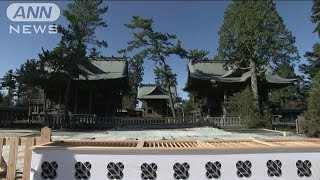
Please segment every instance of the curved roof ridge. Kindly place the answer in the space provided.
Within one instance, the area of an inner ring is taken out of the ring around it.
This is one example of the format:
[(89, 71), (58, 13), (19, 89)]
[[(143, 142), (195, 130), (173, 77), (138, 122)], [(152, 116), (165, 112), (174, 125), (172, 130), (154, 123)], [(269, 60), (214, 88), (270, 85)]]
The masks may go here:
[(155, 87), (152, 87), (154, 88), (145, 94), (146, 95), (147, 95), (151, 94), (154, 90), (158, 88), (158, 85), (155, 85)]

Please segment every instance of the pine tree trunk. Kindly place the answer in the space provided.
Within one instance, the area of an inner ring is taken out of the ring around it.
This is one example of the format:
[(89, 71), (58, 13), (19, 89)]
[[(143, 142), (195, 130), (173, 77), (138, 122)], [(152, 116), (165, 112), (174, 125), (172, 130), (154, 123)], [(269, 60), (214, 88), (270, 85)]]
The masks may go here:
[(251, 87), (254, 97), (255, 100), (254, 103), (256, 106), (258, 110), (258, 112), (260, 112), (259, 99), (258, 85), (257, 74), (256, 64), (251, 60), (250, 63), (251, 79)]
[[(166, 88), (168, 88), (169, 96), (170, 106), (172, 113), (173, 118), (176, 118), (176, 114), (175, 112), (173, 99), (171, 89), (171, 85), (170, 80), (168, 76), (166, 76), (165, 79), (166, 80), (165, 85), (166, 83), (168, 87)], [(164, 68), (164, 70), (167, 71), (166, 66), (167, 68), (166, 63), (163, 59), (162, 61)]]
[(168, 88), (170, 102), (170, 106), (172, 113), (173, 118), (176, 118), (176, 115), (174, 107), (173, 99), (170, 85)]

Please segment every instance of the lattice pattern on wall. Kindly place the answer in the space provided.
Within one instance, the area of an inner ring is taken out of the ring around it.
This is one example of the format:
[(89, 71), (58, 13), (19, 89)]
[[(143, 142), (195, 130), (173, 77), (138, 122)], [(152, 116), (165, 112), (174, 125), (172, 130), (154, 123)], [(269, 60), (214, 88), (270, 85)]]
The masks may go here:
[(108, 175), (108, 179), (123, 179), (124, 175), (123, 173), (124, 167), (123, 163), (119, 162), (115, 163), (114, 162), (110, 162), (107, 166), (108, 172), (107, 177)]
[(215, 163), (210, 162), (206, 163), (205, 167), (206, 169), (206, 177), (209, 179), (219, 179), (221, 176), (221, 170), (220, 172), (222, 165), (221, 167), (221, 163), (218, 161), (214, 162)]
[[(320, 179), (320, 171), (316, 168), (320, 167), (320, 141), (315, 140), (309, 141), (292, 140), (288, 141), (235, 140), (229, 141), (213, 140), (215, 141), (152, 141), (106, 142), (63, 142), (53, 143), (33, 149), (31, 179), (101, 179), (130, 180), (135, 179), (148, 180), (165, 179), (186, 180), (209, 179), (275, 179), (279, 178), (292, 180), (304, 178), (315, 179)], [(298, 145), (294, 145), (304, 142), (304, 146)]]
[(144, 180), (153, 180), (157, 179), (157, 172), (156, 172), (158, 167), (156, 167), (158, 166), (154, 163), (147, 164), (149, 163), (143, 163), (141, 166), (141, 179)]
[(267, 172), (268, 176), (273, 177), (280, 177), (282, 174), (282, 169), (281, 171), (282, 165), (281, 161), (277, 160), (273, 161), (274, 160), (268, 160), (266, 164), (268, 169)]
[[(208, 179), (218, 179), (222, 177), (221, 169), (224, 168), (222, 163), (218, 161), (213, 162), (208, 162), (204, 165), (204, 169), (206, 170), (205, 174), (197, 174), (196, 176), (200, 178), (205, 177)], [(252, 169), (253, 165), (249, 160), (240, 160), (235, 163), (235, 169), (228, 169), (231, 174), (233, 170), (238, 178), (248, 178), (255, 173)], [(59, 179), (58, 170), (58, 163), (54, 161), (50, 162), (44, 161), (41, 166), (41, 179)], [(172, 173), (173, 178), (177, 180), (179, 179), (184, 180), (189, 179), (190, 175), (189, 170), (192, 168), (189, 163), (185, 162), (181, 163), (177, 162), (173, 164)], [(114, 179), (119, 180), (124, 178), (124, 169), (125, 165), (121, 162), (113, 163), (115, 162), (109, 162), (107, 165), (107, 172), (106, 177), (109, 179)], [(90, 172), (93, 167), (90, 162), (77, 162), (74, 166), (74, 175), (75, 179), (89, 179), (91, 176), (91, 172)], [(143, 163), (140, 167), (141, 175), (140, 173), (141, 180), (153, 180), (157, 179), (158, 175), (157, 176), (158, 165), (155, 163)], [(279, 160), (268, 160), (265, 167), (266, 173), (265, 175), (271, 177), (281, 177), (283, 173), (282, 170), (282, 162)], [(312, 164), (310, 160), (297, 160), (296, 165), (297, 177), (312, 177), (312, 169), (311, 171)], [(104, 177), (103, 172), (101, 172), (101, 177)]]
[(41, 178), (44, 179), (56, 179), (57, 177), (57, 173), (58, 165), (55, 161), (51, 162), (48, 162), (46, 161), (41, 164), (41, 170), (42, 170), (41, 174)]

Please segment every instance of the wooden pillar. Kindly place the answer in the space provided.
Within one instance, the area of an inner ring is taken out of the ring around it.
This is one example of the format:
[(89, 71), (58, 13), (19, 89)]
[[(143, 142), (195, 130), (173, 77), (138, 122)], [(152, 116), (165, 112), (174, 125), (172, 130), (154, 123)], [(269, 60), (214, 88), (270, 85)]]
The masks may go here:
[(5, 122), (10, 125), (12, 125), (10, 123), (10, 119), (8, 110), (6, 110)]
[(207, 103), (206, 101), (207, 105), (207, 116), (209, 116), (210, 117), (212, 113), (211, 109), (212, 105), (211, 98), (209, 94), (207, 97)]
[[(43, 111), (45, 111), (46, 107), (46, 95), (44, 93), (43, 106)], [(38, 110), (39, 112), (39, 109)]]
[(78, 89), (76, 86), (75, 91), (74, 97), (75, 95), (74, 100), (75, 98), (74, 103), (74, 113), (77, 113), (78, 107)]
[(94, 89), (90, 88), (89, 97), (89, 113), (92, 113), (93, 109), (93, 90)]
[(28, 120), (30, 123), (31, 119), (31, 102), (29, 102), (28, 113)]
[(44, 90), (44, 103), (43, 107), (44, 115), (44, 122), (47, 122), (47, 108), (46, 110), (47, 106), (47, 100), (46, 95)]
[(109, 98), (109, 101), (113, 101), (111, 100), (110, 99), (110, 94), (108, 91), (107, 94), (104, 94), (105, 100), (105, 113), (104, 113), (107, 118), (108, 114), (108, 102), (109, 104), (108, 100)]
[(60, 87), (59, 89), (58, 102), (58, 106), (59, 112), (61, 109), (61, 95), (62, 91)]
[[(227, 91), (225, 88), (224, 90), (223, 102), (224, 104), (227, 100)], [(227, 112), (225, 104), (223, 106), (223, 116), (225, 117), (227, 113)]]

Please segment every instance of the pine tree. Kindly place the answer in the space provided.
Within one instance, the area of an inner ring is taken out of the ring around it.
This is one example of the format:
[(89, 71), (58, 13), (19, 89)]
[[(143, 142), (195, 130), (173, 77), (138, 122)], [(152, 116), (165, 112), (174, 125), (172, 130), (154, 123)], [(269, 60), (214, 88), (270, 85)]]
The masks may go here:
[[(269, 96), (269, 99), (272, 104), (274, 104), (279, 107), (284, 108), (288, 108), (292, 105), (293, 101), (299, 100), (298, 99), (299, 94), (298, 89), (298, 84), (292, 84), (287, 87), (277, 90), (271, 92)], [(294, 71), (294, 67), (292, 65), (283, 63), (285, 64), (283, 64), (279, 65), (275, 70), (275, 73), (281, 77), (291, 79), (297, 78), (297, 76)]]
[(307, 111), (306, 114), (306, 125), (305, 130), (307, 135), (309, 136), (320, 137), (320, 107), (319, 109), (320, 101), (320, 73), (318, 73), (315, 77), (313, 82), (310, 96), (308, 99)]
[(99, 57), (100, 56), (100, 52), (94, 47), (93, 47), (90, 52), (89, 57), (92, 58)]
[(282, 19), (276, 11), (276, 5), (271, 0), (259, 1), (249, 1), (235, 0), (228, 8), (224, 16), (224, 21), (219, 33), (220, 37), (219, 41), (218, 56), (219, 61), (226, 63), (226, 66), (233, 67), (237, 67), (250, 70), (251, 76), (251, 89), (253, 93), (255, 105), (260, 109), (260, 94), (258, 91), (258, 84), (259, 74), (263, 74), (263, 70), (266, 65), (271, 65), (275, 68), (280, 64), (286, 63), (291, 64), (299, 58), (295, 44), (295, 39), (290, 31), (286, 28)]
[[(126, 27), (134, 31), (133, 33), (134, 39), (128, 42), (128, 47), (123, 49), (119, 50), (119, 53), (123, 53), (125, 55), (128, 53), (135, 53), (130, 57), (134, 60), (140, 64), (135, 67), (141, 68), (141, 63), (142, 65), (145, 60), (149, 59), (154, 61), (156, 65), (156, 70), (155, 70), (163, 81), (163, 83), (166, 87), (165, 88), (169, 93), (171, 110), (174, 118), (176, 113), (175, 113), (173, 96), (170, 88), (172, 75), (171, 77), (169, 73), (171, 69), (167, 63), (167, 58), (172, 55), (179, 55), (183, 51), (181, 47), (181, 43), (179, 41), (175, 41), (176, 39), (176, 35), (166, 33), (158, 32), (153, 29), (153, 21), (152, 19), (137, 17), (139, 16), (133, 16), (130, 24), (125, 24)], [(137, 77), (142, 74), (137, 74)], [(139, 77), (137, 80), (141, 79)]]
[(65, 112), (66, 122), (62, 123), (65, 126), (69, 118), (68, 113), (69, 98), (72, 79), (78, 78), (80, 75), (87, 76), (86, 72), (81, 69), (79, 65), (85, 65), (90, 62), (86, 56), (87, 50), (87, 46), (90, 45), (101, 47), (107, 47), (106, 41), (97, 39), (95, 35), (96, 29), (107, 27), (106, 21), (102, 17), (107, 11), (108, 7), (99, 7), (103, 4), (102, 0), (76, 0), (69, 4), (63, 12), (63, 14), (69, 23), (67, 27), (58, 26), (58, 31), (62, 36), (58, 45), (52, 51), (46, 50), (39, 54), (41, 67), (49, 67), (51, 71), (46, 71), (45, 76), (48, 81), (44, 86), (49, 87), (50, 81), (48, 80), (53, 80), (58, 77), (65, 82), (65, 92), (64, 96)]
[(307, 75), (310, 80), (313, 80), (315, 76), (320, 70), (320, 43), (316, 43), (313, 45), (313, 49), (312, 52), (306, 52), (305, 56), (307, 59), (308, 64), (303, 64), (300, 66), (300, 70), (305, 74)]
[[(313, 48), (311, 52), (306, 52), (304, 56), (307, 58), (307, 64), (302, 64), (300, 67), (300, 71), (301, 71), (308, 76), (309, 80), (313, 80), (313, 79), (315, 76), (320, 70), (320, 42), (319, 44), (318, 42), (313, 45)], [(312, 10), (311, 21), (316, 24), (316, 26), (313, 32), (318, 34), (320, 37), (320, 0), (313, 0), (313, 5)]]
[(0, 91), (0, 107), (3, 101), (3, 95)]
[(316, 24), (316, 29), (315, 27), (314, 32), (317, 32), (319, 35), (320, 37), (320, 0), (313, 0), (312, 12), (311, 21)]
[[(170, 68), (167, 64), (166, 67), (162, 66), (159, 66), (154, 69), (155, 79), (156, 84), (163, 88), (170, 87), (176, 87), (177, 83), (177, 75), (173, 73), (171, 67)], [(169, 81), (166, 81), (165, 77), (169, 77)]]
[(243, 91), (236, 93), (233, 94), (224, 104), (229, 115), (234, 116), (239, 116), (242, 124), (243, 125), (250, 128), (254, 127), (265, 126), (265, 124), (264, 117), (260, 116), (258, 107), (254, 104), (254, 96), (252, 92), (249, 87), (248, 87), (243, 90)]
[(7, 90), (7, 95), (5, 97), (5, 101), (11, 103), (6, 103), (6, 105), (13, 105), (14, 99), (14, 98), (17, 94), (17, 84), (16, 77), (13, 70), (11, 68), (9, 71), (5, 73), (5, 74), (1, 80), (1, 87), (6, 90)]
[(128, 102), (129, 104), (128, 108), (133, 109), (135, 108), (138, 103), (137, 98), (137, 91), (139, 86), (140, 86), (143, 79), (144, 72), (143, 63), (143, 58), (142, 58), (138, 56), (135, 56), (131, 58), (128, 58), (128, 76), (130, 77), (129, 80), (129, 84), (131, 88), (131, 94), (130, 94)]
[[(304, 55), (307, 57), (308, 65), (303, 65), (300, 67), (303, 72), (309, 76), (311, 84), (311, 92), (308, 100), (306, 116), (306, 122), (305, 131), (307, 135), (311, 136), (320, 137), (320, 107), (319, 109), (320, 101), (320, 43), (316, 43), (313, 47), (313, 52), (308, 52)], [(314, 0), (313, 3), (311, 21), (317, 25), (314, 31), (320, 35), (320, 0)]]

